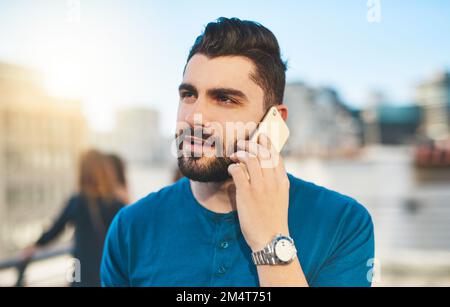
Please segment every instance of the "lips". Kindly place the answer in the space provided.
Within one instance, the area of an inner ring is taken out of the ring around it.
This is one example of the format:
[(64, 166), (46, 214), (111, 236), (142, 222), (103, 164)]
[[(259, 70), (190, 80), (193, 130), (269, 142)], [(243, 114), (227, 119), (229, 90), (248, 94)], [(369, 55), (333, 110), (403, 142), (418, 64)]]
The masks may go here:
[(187, 138), (187, 142), (191, 144), (192, 145), (203, 145), (205, 141), (202, 139), (196, 138), (198, 137), (189, 137), (191, 138)]
[(207, 143), (205, 139), (200, 138), (192, 136), (186, 136), (183, 141), (184, 147), (183, 145), (184, 150), (186, 150), (189, 152), (199, 152), (203, 153), (206, 151), (214, 150), (215, 147), (215, 143), (211, 144)]

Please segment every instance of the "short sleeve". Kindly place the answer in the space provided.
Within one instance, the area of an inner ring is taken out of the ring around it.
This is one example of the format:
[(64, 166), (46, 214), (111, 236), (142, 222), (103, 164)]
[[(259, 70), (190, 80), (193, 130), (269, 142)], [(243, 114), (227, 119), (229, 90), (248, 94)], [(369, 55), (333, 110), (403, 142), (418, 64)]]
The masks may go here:
[(128, 252), (126, 244), (126, 233), (124, 232), (124, 228), (122, 224), (122, 217), (123, 209), (114, 218), (109, 228), (106, 238), (104, 246), (101, 267), (100, 273), (102, 287), (111, 287), (129, 286), (128, 271)]
[(352, 200), (348, 205), (348, 209), (341, 220), (337, 228), (334, 245), (330, 256), (326, 262), (320, 269), (314, 280), (310, 282), (310, 286), (323, 287), (331, 286), (344, 287), (370, 287), (372, 282), (372, 268), (374, 256), (374, 229), (372, 220), (370, 215), (364, 207), (355, 201)]

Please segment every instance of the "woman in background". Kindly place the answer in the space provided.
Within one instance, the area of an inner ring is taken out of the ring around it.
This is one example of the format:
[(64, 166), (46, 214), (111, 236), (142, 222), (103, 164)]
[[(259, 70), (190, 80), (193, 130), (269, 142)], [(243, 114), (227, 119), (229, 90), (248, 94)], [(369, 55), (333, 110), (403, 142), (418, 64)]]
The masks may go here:
[[(50, 229), (43, 234), (36, 243), (25, 249), (22, 255), (22, 260), (29, 260), (38, 248), (48, 244), (62, 232), (67, 224), (73, 224), (75, 228), (75, 238), (73, 256), (79, 260), (81, 280), (72, 282), (72, 286), (100, 286), (99, 274), (104, 240), (109, 226), (117, 212), (125, 205), (124, 199), (129, 197), (123, 191), (123, 186), (119, 181), (119, 177), (125, 173), (117, 173), (117, 168), (111, 157), (94, 150), (89, 150), (82, 155), (79, 163), (78, 192), (69, 199), (65, 207)], [(125, 182), (124, 176), (121, 181)]]
[(124, 161), (117, 155), (113, 153), (112, 153), (107, 156), (110, 158), (114, 168), (117, 176), (118, 186), (116, 190), (116, 195), (123, 203), (128, 204), (130, 203), (129, 199), (128, 186), (126, 178), (126, 169)]

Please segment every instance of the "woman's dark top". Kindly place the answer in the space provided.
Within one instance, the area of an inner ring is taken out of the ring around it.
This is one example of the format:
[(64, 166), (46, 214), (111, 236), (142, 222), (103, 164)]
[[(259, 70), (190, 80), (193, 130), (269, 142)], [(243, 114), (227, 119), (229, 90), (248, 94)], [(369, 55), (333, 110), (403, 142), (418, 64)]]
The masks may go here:
[(103, 248), (103, 243), (109, 226), (117, 212), (125, 205), (118, 201), (108, 201), (98, 198), (94, 201), (89, 202), (87, 198), (83, 194), (78, 194), (71, 197), (66, 206), (62, 211), (50, 229), (44, 233), (36, 243), (39, 247), (45, 245), (57, 237), (64, 229), (67, 224), (72, 224), (75, 228), (75, 240), (73, 256), (80, 261), (80, 272), (81, 278), (80, 282), (73, 282), (71, 286), (100, 286), (100, 266)]

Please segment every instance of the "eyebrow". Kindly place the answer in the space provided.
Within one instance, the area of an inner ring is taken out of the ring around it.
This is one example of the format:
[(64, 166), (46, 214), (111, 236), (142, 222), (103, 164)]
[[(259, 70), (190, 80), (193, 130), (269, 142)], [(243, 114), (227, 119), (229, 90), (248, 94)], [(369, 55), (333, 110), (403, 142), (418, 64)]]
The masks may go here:
[[(231, 96), (243, 99), (243, 100), (248, 101), (247, 97), (242, 91), (237, 89), (231, 88), (219, 87), (221, 88), (212, 88), (207, 90), (207, 95), (211, 97), (215, 97), (224, 95), (225, 96)], [(196, 95), (198, 95), (198, 91), (196, 87), (193, 85), (189, 83), (181, 83), (179, 87), (180, 92), (184, 90), (189, 91), (195, 94)]]
[(198, 93), (197, 89), (196, 88), (196, 87), (191, 84), (187, 83), (184, 83), (180, 84), (178, 89), (180, 93), (182, 90), (189, 91), (197, 95)]
[(243, 100), (248, 101), (247, 96), (241, 91), (236, 89), (230, 88), (213, 88), (208, 90), (207, 89), (207, 94), (212, 97), (222, 96), (231, 96), (243, 99)]

